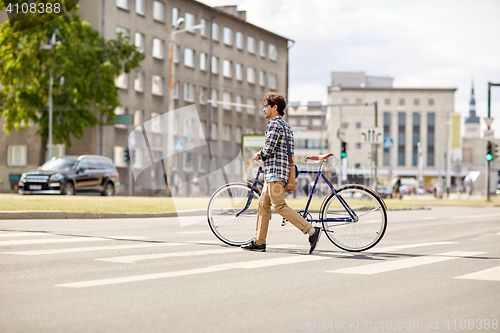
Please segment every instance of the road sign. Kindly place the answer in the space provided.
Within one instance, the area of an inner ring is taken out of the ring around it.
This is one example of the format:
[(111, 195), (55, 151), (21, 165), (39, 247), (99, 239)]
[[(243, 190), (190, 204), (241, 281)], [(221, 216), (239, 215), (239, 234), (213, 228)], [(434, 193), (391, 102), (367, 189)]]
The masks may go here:
[(175, 141), (174, 147), (174, 151), (179, 152), (184, 150), (184, 145), (182, 141)]
[(382, 129), (383, 128), (379, 128), (375, 127), (373, 128), (360, 128), (359, 133), (360, 136), (359, 141), (362, 143), (381, 143), (383, 138)]
[(116, 115), (115, 118), (115, 123), (132, 123), (133, 121), (133, 117), (130, 115)]
[(337, 132), (337, 138), (342, 141), (346, 141), (345, 140), (346, 133), (344, 129), (340, 128), (339, 128)]
[(383, 144), (383, 148), (385, 149), (389, 149), (393, 147), (394, 144), (393, 139), (394, 138), (384, 138)]
[(493, 122), (494, 118), (490, 117), (488, 117), (484, 118), (484, 119), (487, 125), (488, 130), (489, 130), (492, 122)]

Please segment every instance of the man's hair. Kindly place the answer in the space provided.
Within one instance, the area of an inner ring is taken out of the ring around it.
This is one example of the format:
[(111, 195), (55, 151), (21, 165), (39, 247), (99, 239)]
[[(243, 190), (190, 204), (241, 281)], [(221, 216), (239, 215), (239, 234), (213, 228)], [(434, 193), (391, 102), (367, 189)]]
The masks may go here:
[(280, 116), (284, 116), (284, 108), (285, 110), (287, 104), (285, 99), (283, 95), (279, 93), (275, 92), (270, 92), (266, 93), (262, 101), (265, 105), (266, 104), (270, 105), (270, 107), (274, 107), (274, 105), (277, 105), (277, 110)]

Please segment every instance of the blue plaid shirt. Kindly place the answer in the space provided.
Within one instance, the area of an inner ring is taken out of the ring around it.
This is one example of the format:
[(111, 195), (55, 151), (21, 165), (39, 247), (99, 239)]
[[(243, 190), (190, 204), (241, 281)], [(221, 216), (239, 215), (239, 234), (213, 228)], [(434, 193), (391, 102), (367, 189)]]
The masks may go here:
[(287, 148), (283, 127), (286, 129), (292, 156), (294, 153), (294, 144), (293, 133), (288, 123), (279, 115), (268, 121), (268, 127), (265, 136), (265, 141), (264, 146), (259, 153), (265, 165), (265, 181), (268, 182), (274, 177), (278, 177), (286, 182), (288, 181), (290, 166), (289, 167)]

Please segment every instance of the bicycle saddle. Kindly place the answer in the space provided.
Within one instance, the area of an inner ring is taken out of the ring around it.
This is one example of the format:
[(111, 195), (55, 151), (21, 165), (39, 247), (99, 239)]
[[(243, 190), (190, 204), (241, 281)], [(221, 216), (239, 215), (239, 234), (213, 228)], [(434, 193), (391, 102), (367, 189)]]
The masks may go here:
[(334, 154), (330, 152), (330, 153), (323, 155), (314, 155), (306, 156), (305, 158), (306, 160), (315, 161), (322, 161), (330, 157), (334, 156)]

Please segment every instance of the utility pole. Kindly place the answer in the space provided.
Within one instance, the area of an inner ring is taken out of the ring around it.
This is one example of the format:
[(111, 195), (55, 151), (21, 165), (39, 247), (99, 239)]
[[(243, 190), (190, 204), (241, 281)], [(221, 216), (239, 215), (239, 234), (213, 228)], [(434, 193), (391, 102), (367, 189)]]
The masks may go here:
[[(487, 129), (485, 132), (485, 138), (487, 137), (491, 137), (491, 139), (494, 139), (494, 134), (493, 130), (490, 130), (490, 126), (493, 120), (493, 118), (491, 118), (491, 87), (494, 86), (500, 86), (500, 83), (496, 83), (488, 82), (488, 107), (487, 114), (488, 116), (485, 120), (487, 124)], [(487, 157), (486, 172), (486, 201), (491, 201), (490, 196), (490, 179), (491, 175), (490, 174), (491, 170), (490, 159), (489, 161)], [(488, 143), (487, 147), (491, 145), (491, 142), (488, 141)]]

